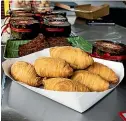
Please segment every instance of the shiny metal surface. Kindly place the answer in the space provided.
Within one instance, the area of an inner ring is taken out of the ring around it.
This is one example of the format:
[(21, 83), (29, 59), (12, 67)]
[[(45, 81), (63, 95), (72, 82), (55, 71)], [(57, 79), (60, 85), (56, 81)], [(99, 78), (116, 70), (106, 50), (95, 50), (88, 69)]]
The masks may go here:
[[(105, 97), (95, 105), (85, 112), (81, 114), (73, 110), (62, 105), (47, 98), (34, 92), (29, 90), (22, 86), (16, 83), (11, 81), (10, 79), (6, 77), (6, 82), (4, 86), (4, 93), (2, 101), (2, 121), (121, 121), (121, 117), (120, 119), (118, 112), (126, 110), (126, 85), (121, 84), (113, 91), (108, 95)], [(75, 24), (72, 28), (73, 30), (75, 29), (77, 34), (82, 36), (86, 39), (90, 40), (100, 38), (102, 38), (109, 33), (109, 26), (105, 26), (108, 28), (102, 27), (96, 27), (96, 25), (94, 30), (93, 28), (95, 27), (85, 25), (83, 21), (77, 20), (76, 19)], [(116, 25), (115, 27), (118, 29), (110, 28), (114, 31), (116, 31), (120, 33), (122, 37), (122, 40), (121, 39), (119, 40), (124, 42), (126, 41), (126, 30), (123, 28)], [(74, 20), (76, 18), (74, 17), (73, 17)], [(115, 37), (117, 38), (119, 35)], [(124, 37), (125, 41), (123, 39)], [(3, 62), (3, 57), (2, 60)], [(72, 16), (71, 19), (72, 20)]]
[(6, 86), (3, 99), (2, 102), (2, 121), (60, 121), (58, 120), (63, 121), (121, 121), (119, 115), (117, 114), (121, 111), (124, 111), (126, 108), (126, 89), (121, 86), (120, 86), (103, 99), (96, 104), (87, 111), (81, 114), (64, 106), (45, 97), (29, 90), (20, 85), (16, 83), (11, 81), (10, 79), (6, 79)]
[(105, 25), (101, 26), (103, 25), (95, 26), (97, 25), (87, 25), (83, 19), (77, 19), (77, 17), (73, 26), (72, 25), (72, 30), (78, 34), (78, 35), (83, 37), (85, 39), (90, 41), (99, 40), (105, 40), (103, 39), (108, 40), (118, 42), (126, 44), (126, 28), (122, 27), (118, 25), (109, 26)]

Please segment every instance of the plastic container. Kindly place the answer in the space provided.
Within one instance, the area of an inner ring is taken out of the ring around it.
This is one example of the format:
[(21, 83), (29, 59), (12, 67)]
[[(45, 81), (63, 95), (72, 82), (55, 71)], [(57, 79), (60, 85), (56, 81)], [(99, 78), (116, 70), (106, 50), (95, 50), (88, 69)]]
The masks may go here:
[(15, 10), (10, 12), (11, 17), (34, 17), (34, 14), (29, 11), (19, 10)]
[(93, 45), (93, 54), (92, 52), (91, 56), (99, 58), (108, 60), (121, 61), (126, 61), (126, 45), (119, 43), (115, 42), (117, 43), (111, 41), (101, 40), (97, 40), (99, 41), (95, 41)]
[(64, 36), (68, 37), (70, 35), (71, 31), (71, 25), (67, 20), (66, 18), (59, 16), (61, 17), (46, 17), (44, 20), (43, 28), (43, 32), (45, 35), (46, 36), (61, 36), (59, 37)]
[(43, 16), (48, 15), (52, 15), (51, 11), (52, 12), (53, 11), (53, 7), (44, 7), (40, 8), (37, 8), (33, 10), (34, 16), (35, 14), (35, 19), (39, 20), (40, 21), (41, 20)]
[(10, 23), (11, 21), (22, 20), (34, 20), (34, 18), (32, 17), (11, 17), (10, 19)]
[(51, 14), (56, 15), (61, 15), (65, 17), (66, 17), (66, 12), (60, 11), (52, 11)]
[(42, 24), (44, 23), (44, 19), (51, 18), (61, 18), (66, 20), (67, 21), (69, 20), (65, 17), (57, 13), (48, 12), (46, 13), (41, 15), (41, 17), (39, 19)]
[(35, 38), (38, 34), (40, 29), (39, 30), (39, 26), (40, 26), (38, 21), (36, 20), (14, 20), (16, 21), (12, 21), (10, 22), (11, 34), (13, 39), (22, 40), (24, 39), (27, 40)]

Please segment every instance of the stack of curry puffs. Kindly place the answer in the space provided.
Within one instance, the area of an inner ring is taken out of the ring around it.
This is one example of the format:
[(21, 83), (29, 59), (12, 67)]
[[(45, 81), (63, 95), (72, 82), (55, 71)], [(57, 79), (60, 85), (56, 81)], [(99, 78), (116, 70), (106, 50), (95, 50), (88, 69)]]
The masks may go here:
[(93, 58), (81, 49), (69, 46), (64, 46), (62, 47), (56, 47), (50, 48), (50, 56), (52, 57), (41, 57), (35, 60), (34, 64), (33, 65), (29, 63), (21, 61), (15, 62), (11, 67), (11, 74), (16, 81), (22, 82), (31, 86), (35, 86), (37, 87), (43, 85), (44, 89), (57, 91), (78, 92), (84, 92), (99, 91), (97, 92), (103, 91), (109, 89), (109, 84), (115, 84), (118, 82), (118, 78), (114, 71), (106, 66), (97, 62), (94, 62)]

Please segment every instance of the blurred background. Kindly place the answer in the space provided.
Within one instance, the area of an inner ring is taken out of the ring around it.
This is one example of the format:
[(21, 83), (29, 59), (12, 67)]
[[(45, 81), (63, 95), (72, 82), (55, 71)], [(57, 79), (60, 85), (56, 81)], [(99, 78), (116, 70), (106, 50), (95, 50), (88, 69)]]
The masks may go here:
[[(68, 0), (50, 0), (52, 4), (56, 2), (58, 2), (66, 4), (72, 7), (75, 7), (77, 5), (86, 4), (90, 4), (94, 5), (98, 6), (96, 5), (109, 4), (110, 6), (110, 13), (108, 17), (107, 15), (107, 19), (111, 19), (110, 20), (112, 19), (115, 23), (120, 25), (126, 27), (126, 16), (125, 18), (126, 12), (126, 1), (94, 1), (88, 0), (90, 1), (80, 0), (69, 0), (69, 2), (66, 1)], [(5, 16), (4, 1), (2, 0), (1, 3), (1, 17), (4, 18)], [(72, 13), (69, 12), (69, 14), (73, 15), (75, 13), (70, 12)], [(6, 4), (8, 0), (5, 0)]]

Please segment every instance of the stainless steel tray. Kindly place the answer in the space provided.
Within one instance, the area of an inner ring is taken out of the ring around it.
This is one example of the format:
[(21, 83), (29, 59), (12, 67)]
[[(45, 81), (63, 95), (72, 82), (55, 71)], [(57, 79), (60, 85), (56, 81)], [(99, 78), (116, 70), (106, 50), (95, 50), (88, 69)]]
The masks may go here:
[(111, 93), (104, 99), (97, 103), (97, 104), (87, 111), (85, 113), (81, 114), (58, 103), (51, 100), (41, 95), (29, 90), (22, 86), (16, 83), (11, 81), (8, 77), (5, 77), (4, 92), (4, 94), (2, 100), (2, 121), (120, 121), (120, 119), (119, 114), (118, 116), (119, 111), (124, 111), (126, 108), (126, 89), (119, 86), (118, 88)]

